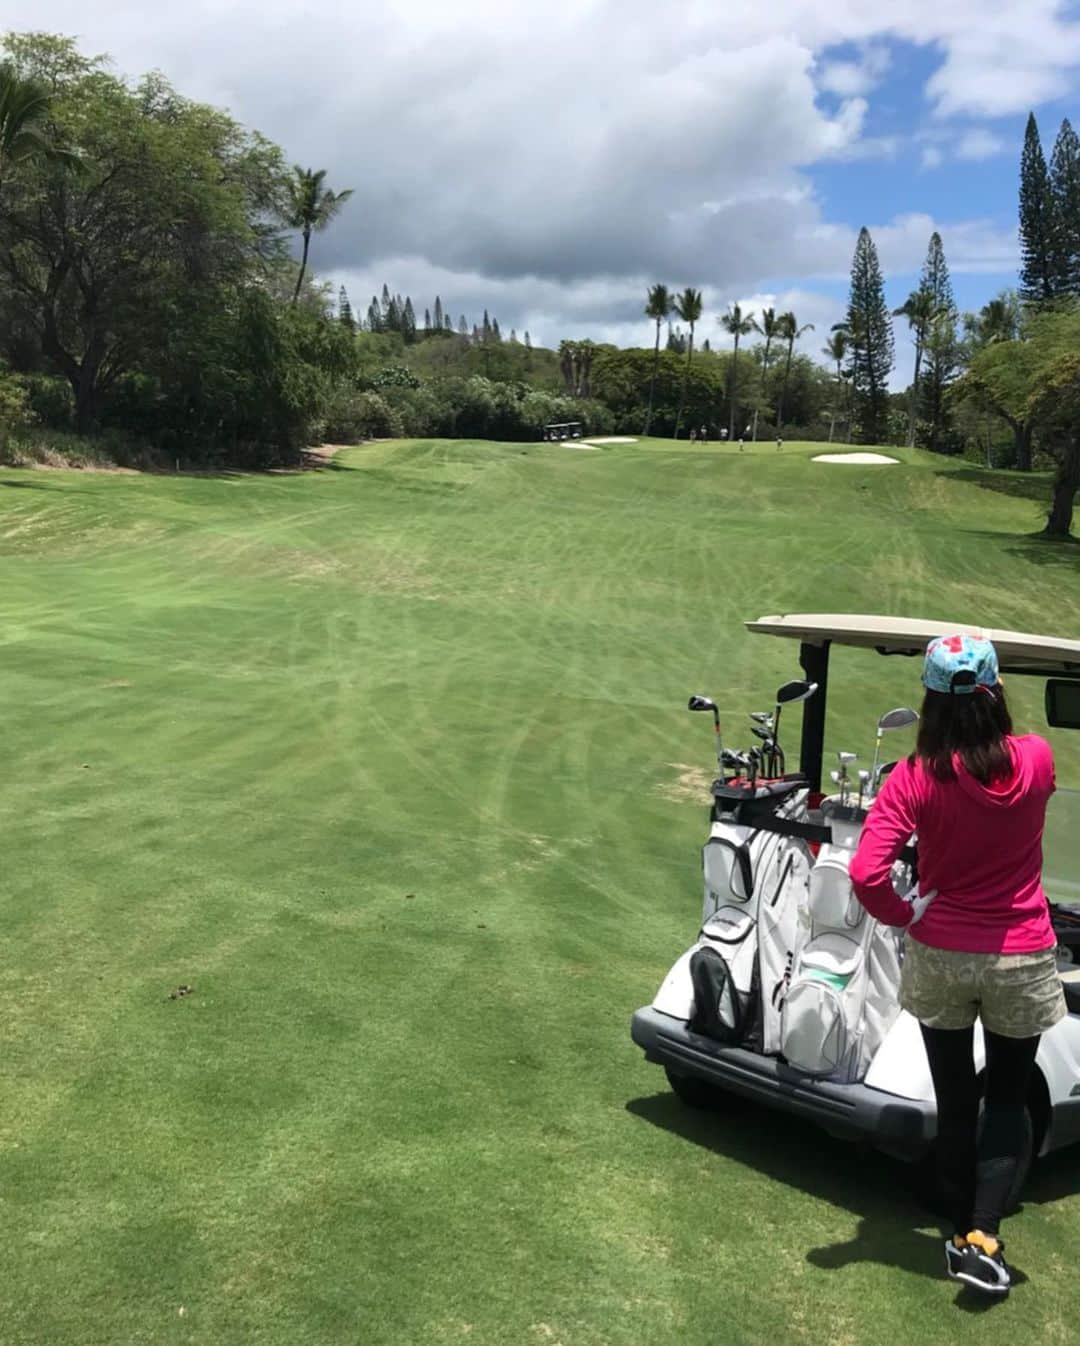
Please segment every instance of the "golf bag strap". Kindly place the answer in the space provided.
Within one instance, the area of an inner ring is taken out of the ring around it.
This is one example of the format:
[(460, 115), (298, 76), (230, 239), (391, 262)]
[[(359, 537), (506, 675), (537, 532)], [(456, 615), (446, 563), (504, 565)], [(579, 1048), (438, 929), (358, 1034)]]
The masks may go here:
[[(790, 819), (773, 814), (756, 818), (753, 823), (757, 829), (783, 836), (800, 838), (807, 841), (821, 844), (832, 843), (832, 829), (827, 825)], [(917, 859), (917, 848), (910, 844), (901, 851), (899, 859), (915, 870)]]

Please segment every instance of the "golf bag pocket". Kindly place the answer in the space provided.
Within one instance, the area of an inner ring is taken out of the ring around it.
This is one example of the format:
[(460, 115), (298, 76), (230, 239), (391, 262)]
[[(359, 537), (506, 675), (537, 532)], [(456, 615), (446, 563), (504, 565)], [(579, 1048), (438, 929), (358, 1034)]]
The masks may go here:
[(865, 965), (862, 948), (855, 941), (837, 933), (828, 933), (818, 937), (805, 946), (798, 959), (781, 1015), (781, 1047), (783, 1055), (790, 1065), (809, 1074), (821, 1077), (847, 1073), (853, 1050), (859, 1041), (865, 990)]
[(842, 852), (838, 855), (821, 854), (810, 873), (809, 886), (809, 910), (812, 930), (854, 931), (861, 925), (866, 913), (854, 894), (848, 869), (850, 856)]
[(742, 1039), (744, 1024), (745, 998), (736, 987), (729, 964), (722, 954), (710, 946), (702, 946), (691, 957), (690, 970), (693, 992), (693, 1005), (688, 1025), (690, 1030), (726, 1045), (737, 1045)]
[(704, 906), (703, 919), (707, 921), (717, 909), (731, 902), (749, 902), (753, 895), (754, 887), (753, 870), (749, 841), (740, 837), (722, 835), (718, 826), (703, 848)]

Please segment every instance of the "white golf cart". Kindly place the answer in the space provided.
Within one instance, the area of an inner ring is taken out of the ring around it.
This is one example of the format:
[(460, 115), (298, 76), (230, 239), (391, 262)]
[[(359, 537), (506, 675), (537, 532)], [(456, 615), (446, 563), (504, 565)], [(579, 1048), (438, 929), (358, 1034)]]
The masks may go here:
[[(817, 1123), (832, 1134), (863, 1139), (900, 1158), (917, 1159), (928, 1150), (936, 1131), (934, 1092), (918, 1026), (897, 1001), (904, 936), (874, 921), (853, 896), (846, 870), (884, 769), (859, 773), (858, 798), (842, 753), (833, 795), (821, 794), (830, 650), (842, 645), (919, 658), (932, 637), (962, 628), (937, 622), (854, 615), (767, 616), (746, 626), (753, 632), (798, 640), (806, 682), (787, 684), (777, 702), (803, 701), (800, 773), (773, 777), (757, 768), (780, 757), (775, 723), (761, 714), (763, 750), (744, 755), (719, 748), (720, 774), (713, 786), (712, 829), (704, 848), (705, 906), (699, 939), (675, 963), (651, 1005), (633, 1014), (632, 1038), (649, 1060), (663, 1065), (677, 1095), (692, 1106), (712, 1105), (725, 1089)], [(1044, 842), (1044, 880), (1051, 906), (1069, 1015), (1042, 1039), (1028, 1107), (1032, 1156), (1080, 1141), (1080, 793), (1060, 790), (1051, 802)], [(1046, 711), (1051, 726), (1080, 729), (1080, 642), (986, 629), (998, 652), (1002, 673), (1046, 680)], [(914, 844), (905, 854), (894, 875), (899, 892), (911, 888), (918, 858)], [(878, 736), (913, 719), (895, 711), (881, 718)], [(979, 1070), (985, 1061), (978, 1028), (974, 1045)], [(698, 696), (690, 709), (716, 709)]]

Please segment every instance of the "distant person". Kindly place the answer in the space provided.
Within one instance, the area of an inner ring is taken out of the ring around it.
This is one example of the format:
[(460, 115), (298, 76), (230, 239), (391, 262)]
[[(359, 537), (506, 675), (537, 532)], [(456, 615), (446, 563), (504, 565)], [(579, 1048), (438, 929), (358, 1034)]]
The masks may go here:
[(729, 432), (726, 427), (721, 429), (720, 434), (721, 440), (726, 443), (729, 437)]
[(744, 448), (744, 439), (742, 435), (740, 435), (738, 443), (739, 445), (740, 452), (742, 452)]
[[(1041, 878), (1043, 821), (1056, 780), (1051, 746), (1040, 736), (1014, 734), (993, 644), (983, 638), (958, 633), (933, 640), (927, 648), (922, 676), (925, 693), (915, 752), (891, 772), (869, 815), (849, 870), (855, 893), (871, 915), (889, 925), (907, 928), (901, 990), (901, 1005), (919, 1021), (937, 1103), (937, 1166), (954, 1233), (945, 1243), (946, 1274), (984, 1292), (1003, 1297), (1012, 1283), (999, 1232), (1025, 1143), (1027, 1103), (1040, 1037), (1068, 1013), (1054, 955), (1057, 943)], [(924, 893), (913, 904), (898, 898), (890, 878), (892, 867), (913, 834), (918, 835), (920, 886)], [(979, 1116), (984, 1091), (972, 1057), (975, 1019), (981, 1020), (986, 1051), (985, 1112)]]
[(695, 428), (691, 428), (689, 435), (689, 439), (691, 443), (696, 442), (697, 436), (697, 432)]
[(784, 442), (782, 436), (778, 434), (776, 442), (778, 451), (782, 450)]
[(708, 441), (708, 433), (707, 426), (703, 425), (699, 432), (699, 441), (707, 445)]

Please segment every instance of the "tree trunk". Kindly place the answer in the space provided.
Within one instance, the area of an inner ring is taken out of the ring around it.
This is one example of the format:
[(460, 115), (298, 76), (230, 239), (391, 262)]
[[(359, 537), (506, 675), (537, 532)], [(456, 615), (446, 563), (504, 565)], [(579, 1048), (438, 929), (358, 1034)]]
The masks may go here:
[(752, 442), (757, 442), (758, 426), (760, 403), (764, 400), (769, 362), (769, 358), (771, 343), (771, 335), (766, 339), (766, 347), (763, 360), (760, 397), (759, 395), (759, 405), (755, 407), (752, 428)]
[(918, 393), (922, 354), (922, 345), (921, 336), (917, 334), (915, 353), (914, 378), (909, 403), (908, 447), (912, 449), (915, 445)]
[(790, 339), (788, 347), (784, 377), (777, 415), (777, 433), (779, 437), (783, 432), (783, 418), (789, 382), (794, 340)]
[(678, 412), (674, 438), (679, 439), (684, 409), (693, 348), (693, 339), (694, 325), (691, 323), (687, 354), (687, 358)]
[(1029, 473), (1032, 469), (1032, 426), (1022, 422), (1011, 422), (1014, 433), (1016, 449), (1017, 469)]
[(302, 263), (293, 298), (293, 305), (297, 303), (301, 290), (306, 270), (308, 258), (311, 233), (310, 227), (305, 227), (303, 234), (303, 248)]
[(737, 371), (739, 336), (736, 331), (731, 376), (729, 382), (729, 442), (733, 442), (735, 437), (737, 381)]
[(650, 383), (649, 399), (647, 415), (643, 436), (650, 435), (653, 413), (655, 384), (658, 369), (660, 345), (661, 318), (656, 319), (656, 337), (652, 375)]
[(1067, 538), (1071, 533), (1075, 496), (1080, 486), (1080, 442), (1073, 434), (1058, 461), (1058, 467), (1053, 485), (1052, 501), (1045, 531), (1047, 537)]

